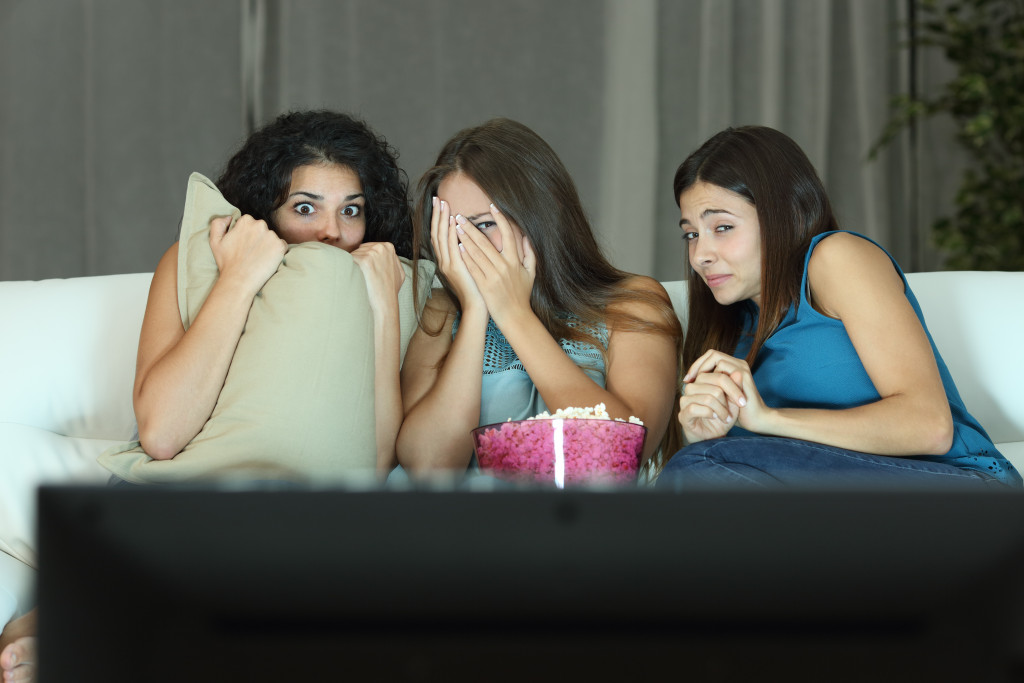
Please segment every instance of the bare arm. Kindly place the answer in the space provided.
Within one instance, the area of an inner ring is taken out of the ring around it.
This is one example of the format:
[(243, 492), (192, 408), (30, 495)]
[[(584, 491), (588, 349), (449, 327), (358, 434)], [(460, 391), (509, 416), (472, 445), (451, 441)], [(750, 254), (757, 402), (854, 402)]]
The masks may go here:
[(163, 256), (154, 273), (140, 337), (133, 399), (142, 447), (153, 459), (171, 459), (201, 430), (211, 415), (222, 387), (255, 294), (276, 270), (284, 253), (285, 244), (261, 222), (244, 217), (228, 232), (228, 219), (211, 221), (211, 242), (221, 273), (188, 332), (182, 326), (177, 299), (177, 272), (178, 244), (173, 245)]
[(839, 410), (795, 409), (770, 409), (763, 404), (746, 363), (717, 352), (705, 353), (688, 374), (694, 384), (702, 383), (713, 392), (721, 392), (717, 410), (731, 412), (741, 427), (757, 433), (797, 438), (860, 451), (895, 456), (942, 454), (951, 448), (953, 433), (952, 417), (931, 346), (915, 313), (905, 295), (903, 283), (888, 257), (874, 245), (858, 237), (839, 233), (820, 242), (811, 256), (808, 275), (812, 299), (818, 311), (842, 321), (858, 355), (881, 399), (866, 405)]
[(406, 415), (398, 439), (398, 459), (401, 465), (412, 473), (443, 469), (463, 470), (468, 466), (473, 448), (471, 430), (479, 425), (484, 342), (488, 317), (484, 309), (472, 309), (464, 312), (454, 340), (451, 335), (455, 309), (442, 290), (435, 290), (424, 311), (424, 326), (432, 330), (442, 325), (440, 335), (433, 336), (417, 328), (410, 342), (402, 372), (402, 386)]
[(434, 198), (431, 225), (431, 242), (438, 266), (454, 289), (462, 308), (462, 316), (454, 341), (451, 334), (456, 307), (443, 290), (435, 290), (425, 306), (423, 326), (431, 330), (442, 330), (435, 336), (417, 328), (410, 342), (402, 372), (402, 389), (406, 415), (398, 437), (397, 452), (399, 463), (412, 473), (436, 470), (463, 470), (468, 466), (472, 452), (471, 430), (478, 425), (480, 415), (483, 357), (488, 314), (483, 298), (468, 271), (460, 249), (455, 221), (446, 202)]
[(395, 444), (403, 418), (403, 406), (400, 383), (400, 316), (397, 296), (406, 275), (391, 243), (364, 243), (351, 254), (363, 273), (373, 314), (375, 355), (375, 430), (377, 449), (377, 473), (386, 476), (397, 463)]
[[(644, 461), (654, 453), (671, 417), (677, 372), (675, 339), (661, 334), (613, 329), (609, 337), (605, 388), (600, 387), (577, 366), (545, 329), (535, 314), (519, 320), (510, 320), (502, 330), (546, 403), (552, 410), (571, 406), (582, 407), (604, 403), (611, 418), (628, 419), (631, 415), (640, 418), (648, 428), (650, 437), (645, 444)], [(626, 311), (642, 319), (654, 321), (658, 315), (648, 304), (632, 303), (625, 306)], [(668, 302), (668, 297), (661, 285), (649, 278), (634, 278), (630, 286), (643, 288), (657, 293)]]

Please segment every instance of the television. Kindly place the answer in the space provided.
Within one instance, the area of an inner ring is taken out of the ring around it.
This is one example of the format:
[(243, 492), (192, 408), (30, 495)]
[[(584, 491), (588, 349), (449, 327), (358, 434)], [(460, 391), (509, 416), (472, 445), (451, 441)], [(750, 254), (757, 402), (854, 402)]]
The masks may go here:
[(1024, 656), (1024, 495), (1015, 492), (806, 490), (666, 492), (655, 490), (405, 490), (43, 486), (38, 492), (39, 681), (75, 681), (488, 680), (659, 680), (689, 676), (702, 680), (999, 680), (1020, 674)]

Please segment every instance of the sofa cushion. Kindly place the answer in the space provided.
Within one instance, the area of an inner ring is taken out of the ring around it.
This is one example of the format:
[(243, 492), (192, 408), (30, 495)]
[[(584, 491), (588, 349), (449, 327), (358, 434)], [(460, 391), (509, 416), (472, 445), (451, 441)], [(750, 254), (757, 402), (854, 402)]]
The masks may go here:
[(35, 566), (35, 499), (37, 486), (44, 483), (105, 483), (110, 475), (96, 463), (96, 456), (105, 449), (117, 444), (118, 440), (99, 440), (65, 436), (32, 426), (12, 423), (0, 423), (0, 470), (3, 474), (0, 478), (0, 550), (31, 566)]
[[(362, 273), (348, 252), (321, 243), (291, 244), (281, 266), (255, 298), (213, 414), (198, 435), (172, 460), (154, 461), (135, 442), (105, 452), (99, 461), (122, 479), (140, 484), (230, 477), (302, 481), (324, 481), (359, 473), (369, 475), (375, 466), (373, 322)], [(208, 220), (217, 215), (238, 215), (207, 178), (194, 173), (189, 181), (179, 246), (178, 281), (179, 310), (187, 330), (219, 276), (209, 243)], [(429, 287), (421, 287), (419, 303), (412, 300), (412, 266), (405, 260), (407, 278), (400, 293), (403, 355)], [(421, 282), (429, 284), (434, 265), (423, 261), (420, 271)]]

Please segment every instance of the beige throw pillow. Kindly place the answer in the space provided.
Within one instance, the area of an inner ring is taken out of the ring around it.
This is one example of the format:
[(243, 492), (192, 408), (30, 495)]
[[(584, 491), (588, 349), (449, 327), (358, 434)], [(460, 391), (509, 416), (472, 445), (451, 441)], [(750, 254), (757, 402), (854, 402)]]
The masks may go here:
[[(322, 482), (371, 474), (375, 465), (373, 322), (362, 273), (348, 252), (316, 243), (291, 244), (281, 266), (255, 298), (213, 414), (198, 435), (172, 460), (154, 461), (134, 442), (110, 449), (100, 456), (100, 462), (120, 478), (139, 484), (231, 478)], [(178, 300), (183, 326), (189, 328), (219, 275), (209, 244), (208, 220), (216, 216), (239, 215), (206, 177), (194, 172), (189, 180), (179, 245)], [(402, 358), (433, 279), (434, 263), (420, 262), (419, 301), (412, 301), (412, 263), (403, 259), (407, 277), (399, 294)]]

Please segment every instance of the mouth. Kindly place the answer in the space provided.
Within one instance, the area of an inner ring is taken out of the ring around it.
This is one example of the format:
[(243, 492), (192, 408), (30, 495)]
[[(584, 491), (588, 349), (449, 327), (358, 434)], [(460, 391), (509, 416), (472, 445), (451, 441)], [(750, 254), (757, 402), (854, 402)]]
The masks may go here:
[(722, 285), (732, 277), (728, 274), (710, 274), (704, 276), (705, 281), (709, 287), (714, 288), (718, 287)]

